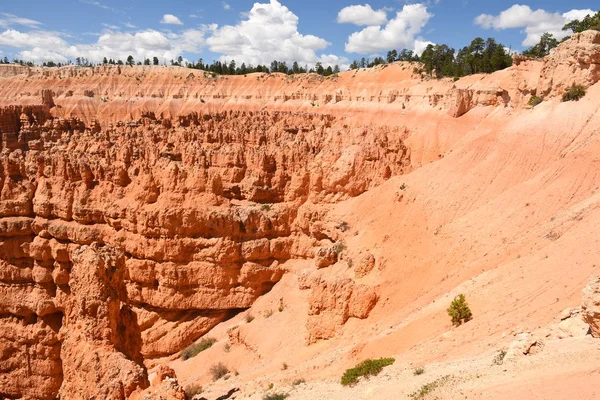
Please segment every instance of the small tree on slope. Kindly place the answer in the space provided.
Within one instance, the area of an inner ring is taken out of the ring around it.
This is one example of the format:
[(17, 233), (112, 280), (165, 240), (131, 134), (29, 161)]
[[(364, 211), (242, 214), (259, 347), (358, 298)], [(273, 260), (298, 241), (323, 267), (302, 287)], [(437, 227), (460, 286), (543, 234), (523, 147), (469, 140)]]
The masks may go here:
[(466, 301), (464, 294), (460, 294), (453, 300), (450, 306), (447, 311), (452, 320), (452, 322), (456, 327), (472, 319), (472, 313)]

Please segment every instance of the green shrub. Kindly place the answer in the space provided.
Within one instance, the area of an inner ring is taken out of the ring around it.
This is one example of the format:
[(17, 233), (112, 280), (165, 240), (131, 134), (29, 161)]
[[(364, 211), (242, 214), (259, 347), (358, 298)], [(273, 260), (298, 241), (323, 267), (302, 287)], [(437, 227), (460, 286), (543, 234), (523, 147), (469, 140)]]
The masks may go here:
[(585, 96), (586, 92), (585, 88), (583, 86), (579, 85), (574, 85), (566, 91), (563, 95), (562, 100), (563, 102), (570, 101), (577, 101), (583, 97)]
[(425, 398), (429, 394), (442, 385), (448, 380), (450, 376), (445, 376), (432, 382), (422, 385), (418, 391), (414, 392), (409, 395), (413, 400), (419, 400)]
[(413, 372), (415, 376), (416, 375), (420, 375), (424, 373), (425, 371), (426, 370), (422, 367), (417, 367), (419, 368), (415, 368)]
[(201, 385), (197, 384), (192, 384), (188, 386), (184, 390), (188, 398), (191, 399), (196, 395), (201, 394), (203, 389)]
[(221, 362), (214, 364), (210, 367), (210, 372), (214, 381), (218, 380), (226, 375), (230, 372), (226, 365)]
[(252, 322), (255, 318), (253, 315), (249, 314), (247, 314), (245, 318), (246, 322), (248, 323)]
[(200, 342), (192, 344), (181, 351), (180, 355), (183, 360), (186, 360), (195, 356), (201, 352), (211, 347), (215, 342), (216, 344), (216, 339), (212, 338), (203, 338)]
[(357, 365), (353, 368), (346, 370), (344, 374), (341, 379), (341, 384), (345, 386), (352, 385), (356, 383), (360, 377), (364, 376), (366, 377), (378, 375), (383, 369), (385, 367), (393, 364), (395, 360), (394, 358), (381, 358), (376, 360), (370, 359), (366, 360)]
[(453, 300), (450, 306), (447, 311), (452, 320), (453, 325), (458, 326), (472, 319), (472, 313), (465, 299), (464, 294), (460, 294)]
[(529, 99), (528, 104), (529, 106), (534, 107), (540, 104), (543, 100), (543, 98), (534, 95)]
[(267, 212), (271, 210), (271, 205), (267, 204), (263, 204), (261, 207), (262, 212), (263, 211), (267, 211)]
[(306, 382), (305, 381), (303, 378), (299, 378), (299, 379), (294, 380), (292, 384), (294, 385), (292, 386), (297, 386)]
[(282, 400), (286, 399), (289, 395), (288, 394), (280, 393), (277, 393), (273, 394), (265, 395), (263, 398), (263, 400)]

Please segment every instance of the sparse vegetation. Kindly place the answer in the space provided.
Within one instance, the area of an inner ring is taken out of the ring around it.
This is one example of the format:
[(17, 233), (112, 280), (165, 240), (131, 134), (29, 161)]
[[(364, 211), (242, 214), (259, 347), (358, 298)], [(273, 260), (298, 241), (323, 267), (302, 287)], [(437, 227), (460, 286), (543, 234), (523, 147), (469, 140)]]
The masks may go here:
[(231, 351), (231, 345), (232, 344), (228, 343), (226, 345), (225, 343), (224, 350), (224, 351), (228, 353), (229, 352)]
[(363, 377), (376, 376), (382, 371), (384, 367), (391, 365), (395, 362), (395, 358), (382, 358), (378, 359), (368, 359), (364, 361), (357, 365), (353, 368), (346, 370), (344, 374), (341, 379), (341, 384), (345, 386), (352, 385), (358, 382), (359, 377)]
[(273, 394), (264, 395), (263, 400), (282, 400), (286, 399), (289, 395), (284, 393), (275, 393)]
[(541, 103), (542, 103), (543, 100), (544, 99), (535, 95), (534, 95), (529, 99), (528, 104), (529, 106), (534, 107), (535, 107)]
[(191, 399), (195, 396), (199, 394), (201, 394), (203, 389), (201, 385), (197, 384), (191, 384), (186, 387), (184, 391), (189, 399)]
[(248, 323), (252, 322), (255, 318), (254, 316), (250, 314), (246, 314), (246, 315), (245, 319), (247, 323)]
[(401, 190), (403, 191), (407, 189), (405, 188), (407, 188), (405, 184), (404, 183), (400, 186), (400, 190)]
[(502, 365), (503, 363), (504, 357), (506, 356), (507, 352), (504, 350), (500, 350), (496, 355), (493, 360), (493, 364), (496, 365)]
[(450, 376), (445, 376), (432, 382), (425, 384), (417, 391), (410, 394), (409, 397), (415, 400), (419, 400), (424, 398), (446, 382)]
[(425, 371), (426, 370), (422, 367), (418, 367), (414, 369), (413, 373), (415, 376), (422, 375)]
[(450, 306), (447, 311), (452, 320), (453, 325), (458, 326), (472, 319), (472, 313), (466, 301), (464, 294), (459, 294), (452, 302)]
[(197, 355), (201, 352), (211, 347), (216, 342), (216, 338), (204, 338), (199, 342), (191, 345), (182, 350), (180, 355), (183, 360), (186, 360), (193, 357)]
[(584, 97), (586, 93), (586, 91), (584, 87), (580, 85), (572, 85), (563, 95), (562, 100), (563, 102), (570, 101), (577, 101)]
[(349, 225), (346, 221), (342, 221), (337, 225), (337, 229), (341, 230), (343, 232), (347, 231), (350, 227)]
[(264, 211), (271, 211), (271, 205), (267, 204), (263, 204), (261, 207), (261, 210)]
[(305, 381), (303, 378), (299, 378), (299, 379), (294, 380), (292, 384), (294, 385), (292, 386), (297, 386), (306, 382)]
[(230, 372), (226, 365), (221, 362), (214, 364), (210, 367), (210, 372), (214, 381), (218, 380), (226, 375)]
[(273, 311), (274, 310), (270, 309), (264, 312), (266, 313), (264, 314), (265, 318), (268, 318), (272, 316), (273, 315)]
[(345, 243), (342, 241), (338, 242), (336, 242), (333, 246), (333, 248), (334, 252), (338, 255), (342, 253), (347, 248)]
[(284, 362), (282, 365), (282, 370), (287, 370), (288, 368), (288, 364)]

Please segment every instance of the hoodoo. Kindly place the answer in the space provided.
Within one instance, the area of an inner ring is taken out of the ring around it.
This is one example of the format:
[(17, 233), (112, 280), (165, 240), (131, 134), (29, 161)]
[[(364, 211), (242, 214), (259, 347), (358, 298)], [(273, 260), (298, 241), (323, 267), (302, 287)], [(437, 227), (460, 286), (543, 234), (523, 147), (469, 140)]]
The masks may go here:
[[(248, 398), (284, 393), (294, 399), (425, 398), (429, 389), (442, 398), (559, 398), (576, 384), (585, 399), (598, 396), (599, 305), (597, 276), (600, 232), (600, 31), (576, 33), (541, 60), (522, 57), (510, 67), (493, 73), (436, 79), (420, 72), (416, 62), (397, 62), (330, 75), (266, 73), (226, 76), (175, 66), (67, 66), (52, 68), (0, 65), (0, 397), (35, 399), (143, 399)], [(338, 382), (345, 371), (370, 358), (384, 361), (361, 364), (373, 377), (345, 387)], [(446, 308), (462, 293), (472, 315), (453, 325)], [(579, 101), (560, 101), (574, 84), (586, 91)]]

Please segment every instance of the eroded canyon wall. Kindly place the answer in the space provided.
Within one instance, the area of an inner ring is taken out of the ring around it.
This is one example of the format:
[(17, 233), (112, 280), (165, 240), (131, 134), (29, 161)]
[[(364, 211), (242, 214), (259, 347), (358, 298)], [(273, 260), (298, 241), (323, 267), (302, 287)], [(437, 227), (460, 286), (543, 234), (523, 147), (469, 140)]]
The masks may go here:
[[(596, 83), (598, 61), (593, 57), (579, 57), (576, 68), (567, 54), (599, 51), (600, 35), (587, 32), (562, 45), (561, 51), (542, 62), (528, 60), (496, 74), (471, 76), (458, 81), (422, 79), (411, 65), (401, 63), (371, 70), (352, 71), (328, 78), (306, 75), (292, 77), (262, 74), (224, 78), (182, 68), (117, 67), (30, 69), (11, 66), (0, 70), (0, 135), (0, 396), (44, 399), (90, 397), (121, 399), (148, 385), (146, 368), (158, 358), (175, 354), (223, 320), (248, 307), (282, 278), (287, 259), (315, 259), (315, 269), (335, 264), (336, 229), (321, 223), (330, 205), (361, 194), (390, 178), (418, 167), (411, 144), (420, 151), (419, 164), (442, 156), (447, 126), (465, 134), (479, 122), (468, 113), (475, 108), (520, 110), (541, 87), (567, 87), (571, 82)], [(373, 288), (342, 278), (328, 282), (315, 274), (302, 283), (311, 290), (307, 343), (329, 338), (350, 318), (366, 318), (379, 299)], [(366, 274), (374, 265), (368, 259), (359, 274)], [(543, 89), (550, 99), (560, 91)], [(570, 73), (560, 72), (568, 63)]]

